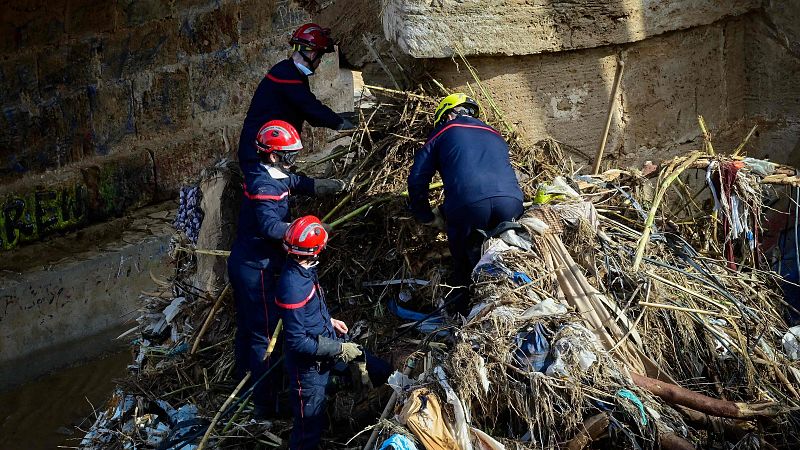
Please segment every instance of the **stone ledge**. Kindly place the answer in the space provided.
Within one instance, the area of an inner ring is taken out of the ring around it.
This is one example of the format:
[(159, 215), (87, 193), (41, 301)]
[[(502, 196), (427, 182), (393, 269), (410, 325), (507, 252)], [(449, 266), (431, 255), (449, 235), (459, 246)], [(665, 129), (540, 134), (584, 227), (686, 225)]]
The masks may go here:
[(759, 7), (761, 2), (756, 0), (655, 0), (644, 2), (636, 0), (561, 2), (514, 0), (390, 0), (383, 12), (384, 35), (404, 52), (416, 58), (443, 58), (453, 56), (457, 49), (467, 55), (526, 55), (634, 42), (666, 32), (714, 23), (724, 17), (740, 15)]

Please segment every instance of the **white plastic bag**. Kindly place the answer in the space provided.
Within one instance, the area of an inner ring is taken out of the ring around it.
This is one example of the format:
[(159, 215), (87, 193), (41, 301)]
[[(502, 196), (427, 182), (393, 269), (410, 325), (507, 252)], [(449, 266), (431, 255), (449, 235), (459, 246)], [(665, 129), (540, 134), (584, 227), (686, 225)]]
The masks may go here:
[(800, 325), (798, 325), (789, 329), (782, 339), (782, 343), (785, 351), (790, 360), (794, 361), (800, 359)]

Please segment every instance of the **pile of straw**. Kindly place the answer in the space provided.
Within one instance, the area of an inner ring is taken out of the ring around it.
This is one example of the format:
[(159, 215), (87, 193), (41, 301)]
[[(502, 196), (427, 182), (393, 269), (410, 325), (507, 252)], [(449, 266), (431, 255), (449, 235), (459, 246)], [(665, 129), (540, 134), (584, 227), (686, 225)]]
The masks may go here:
[[(445, 237), (415, 223), (406, 210), (405, 181), (416, 151), (424, 142), (436, 100), (425, 91), (403, 92), (372, 88), (375, 105), (360, 110), (362, 123), (349, 144), (320, 161), (306, 163), (303, 170), (324, 170), (324, 175), (346, 179), (353, 188), (343, 199), (298, 201), (293, 215), (313, 213), (335, 227), (320, 269), (331, 310), (348, 318), (357, 340), (400, 367), (408, 354), (426, 355), (417, 366), (412, 386), (426, 385), (444, 399), (448, 394), (434, 382), (434, 367), (442, 367), (471, 423), (510, 448), (586, 448), (591, 445), (633, 448), (751, 448), (797, 448), (800, 365), (786, 356), (780, 340), (788, 328), (778, 278), (762, 254), (737, 250), (732, 259), (724, 250), (733, 237), (723, 232), (724, 211), (716, 213), (700, 201), (703, 188), (692, 183), (687, 174), (741, 159), (698, 153), (671, 160), (647, 176), (637, 171), (610, 171), (592, 178), (575, 173), (569, 148), (551, 140), (529, 145), (516, 138), (489, 97), (483, 96), (476, 77), (476, 93), (489, 117), (510, 143), (512, 160), (528, 200), (552, 199), (527, 209), (519, 235), (529, 248), (506, 248), (476, 278), (471, 297), (476, 308), (468, 318), (448, 317), (440, 333), (397, 336), (399, 320), (387, 311), (387, 302), (402, 295), (408, 308), (429, 311), (440, 305), (449, 288), (443, 282), (448, 263)], [(272, 447), (288, 437), (289, 420), (254, 424), (246, 395), (240, 391), (229, 408), (219, 409), (234, 388), (232, 352), (234, 313), (228, 288), (217, 297), (194, 289), (191, 282), (197, 252), (228, 249), (194, 249), (185, 241), (176, 244), (176, 277), (142, 296), (143, 312), (134, 347), (133, 374), (118, 383), (122, 392), (136, 399), (139, 407), (121, 421), (96, 420), (84, 448), (152, 448), (143, 427), (124, 426), (146, 413), (158, 416), (157, 399), (174, 406), (196, 405), (199, 423), (184, 441), (198, 443), (206, 433), (209, 445), (224, 448)], [(359, 428), (376, 423), (381, 404), (388, 398), (386, 388), (364, 399), (337, 398), (331, 416), (348, 422), (326, 434), (325, 448), (353, 448), (364, 443), (365, 434), (344, 445)], [(736, 183), (758, 223), (766, 183), (797, 184), (785, 167), (768, 176), (748, 175)], [(551, 346), (539, 371), (519, 361), (520, 335), (537, 331)], [(153, 334), (153, 324), (179, 296), (185, 299), (164, 330)], [(391, 416), (377, 428), (414, 436)], [(542, 304), (561, 304), (561, 308), (531, 315)], [(448, 420), (456, 427), (453, 405), (443, 402)], [(219, 422), (207, 433), (208, 420), (222, 410)], [(721, 401), (703, 409), (707, 396)], [(546, 371), (559, 358), (561, 370)]]

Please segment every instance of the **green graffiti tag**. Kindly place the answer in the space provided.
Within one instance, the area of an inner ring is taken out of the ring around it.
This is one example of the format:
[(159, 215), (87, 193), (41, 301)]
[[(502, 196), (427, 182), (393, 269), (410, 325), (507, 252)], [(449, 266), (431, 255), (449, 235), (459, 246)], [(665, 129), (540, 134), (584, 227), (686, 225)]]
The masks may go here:
[(9, 195), (0, 204), (0, 247), (4, 250), (11, 250), (24, 243), (37, 241), (53, 233), (75, 228), (86, 223), (88, 218), (88, 191), (85, 185), (81, 184), (53, 190), (45, 190), (32, 192), (22, 195)]

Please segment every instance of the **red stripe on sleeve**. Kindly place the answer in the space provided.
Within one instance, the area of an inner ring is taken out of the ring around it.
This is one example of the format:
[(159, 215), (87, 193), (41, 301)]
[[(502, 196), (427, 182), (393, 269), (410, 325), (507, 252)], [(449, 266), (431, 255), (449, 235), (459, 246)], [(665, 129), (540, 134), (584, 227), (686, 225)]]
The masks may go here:
[(244, 191), (244, 196), (251, 200), (271, 200), (275, 201), (280, 200), (288, 196), (290, 192), (286, 191), (279, 195), (257, 194), (252, 194), (247, 191), (246, 185), (243, 185)]
[(275, 77), (275, 76), (269, 73), (268, 73), (264, 76), (270, 80), (277, 83), (286, 84), (302, 84), (304, 83), (300, 80), (283, 79)]
[(316, 288), (317, 287), (313, 286), (311, 291), (309, 294), (302, 302), (294, 304), (290, 304), (281, 302), (277, 297), (275, 299), (276, 305), (282, 308), (287, 309), (297, 309), (302, 307), (306, 305), (315, 294), (316, 292)]
[(446, 126), (427, 141), (426, 144), (434, 139), (449, 129), (455, 127), (459, 127), (480, 129), (491, 132), (497, 135), (502, 137), (502, 135), (496, 130), (490, 127), (486, 126), (473, 125), (463, 124), (451, 124)]

